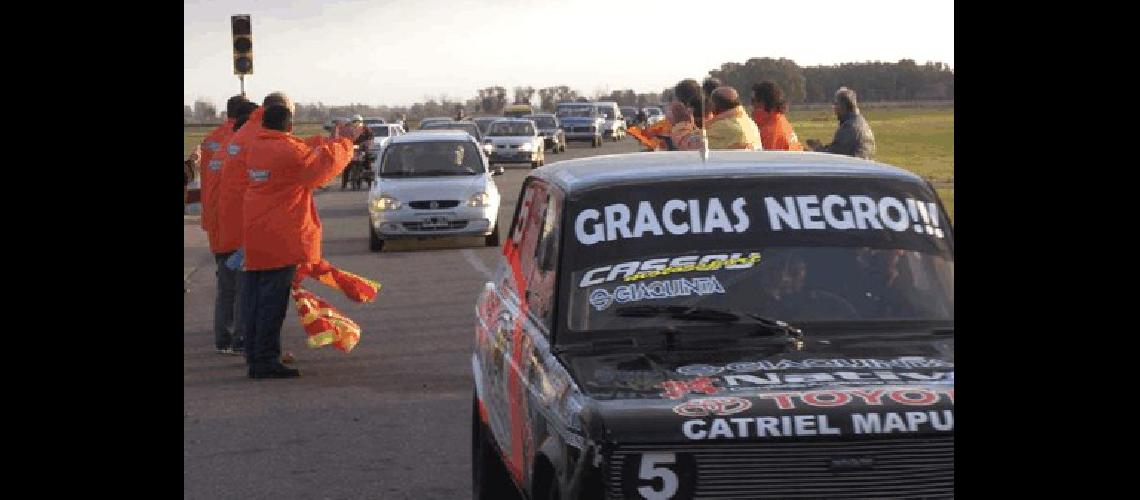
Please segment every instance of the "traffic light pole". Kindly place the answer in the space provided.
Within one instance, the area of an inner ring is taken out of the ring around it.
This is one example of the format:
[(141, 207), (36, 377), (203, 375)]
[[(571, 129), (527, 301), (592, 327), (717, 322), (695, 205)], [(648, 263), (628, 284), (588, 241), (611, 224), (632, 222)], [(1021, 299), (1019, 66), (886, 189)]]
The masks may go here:
[(244, 75), (239, 75), (239, 77), (241, 84), (241, 93), (242, 97), (245, 97), (246, 95), (244, 88)]

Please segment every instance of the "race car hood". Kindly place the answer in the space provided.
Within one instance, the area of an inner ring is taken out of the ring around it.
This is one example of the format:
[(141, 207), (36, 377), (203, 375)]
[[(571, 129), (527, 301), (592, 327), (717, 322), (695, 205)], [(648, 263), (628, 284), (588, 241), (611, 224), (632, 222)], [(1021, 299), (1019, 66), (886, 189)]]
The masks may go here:
[(953, 432), (954, 373), (952, 339), (906, 342), (808, 341), (800, 352), (777, 345), (765, 345), (760, 347), (676, 352), (562, 355), (582, 392), (590, 399), (605, 434), (594, 439), (641, 443), (685, 442), (704, 440), (750, 441), (812, 436), (838, 438), (871, 434), (941, 434)]

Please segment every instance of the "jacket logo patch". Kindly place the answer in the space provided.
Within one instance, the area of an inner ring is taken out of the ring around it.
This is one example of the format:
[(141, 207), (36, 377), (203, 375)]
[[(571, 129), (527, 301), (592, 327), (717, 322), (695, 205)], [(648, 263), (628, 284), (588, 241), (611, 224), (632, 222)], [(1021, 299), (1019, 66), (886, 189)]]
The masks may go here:
[(250, 180), (252, 182), (266, 182), (269, 178), (270, 172), (267, 170), (254, 170), (252, 169), (248, 171)]
[(240, 150), (240, 146), (236, 144), (230, 144), (227, 148), (227, 150), (228, 154), (232, 156), (237, 154)]
[(213, 152), (217, 152), (220, 148), (221, 147), (220, 143), (219, 143), (215, 141), (210, 141), (206, 143), (207, 150), (208, 149)]
[(216, 171), (220, 170), (222, 165), (222, 161), (217, 159), (213, 159), (209, 162), (208, 166), (212, 171)]

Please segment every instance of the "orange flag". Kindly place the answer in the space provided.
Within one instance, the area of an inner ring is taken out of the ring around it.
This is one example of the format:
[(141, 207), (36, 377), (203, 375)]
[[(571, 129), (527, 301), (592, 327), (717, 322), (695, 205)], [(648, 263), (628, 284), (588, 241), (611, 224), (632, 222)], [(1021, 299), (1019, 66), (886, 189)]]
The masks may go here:
[(341, 291), (351, 300), (360, 303), (374, 301), (381, 287), (380, 283), (334, 267), (323, 259), (320, 263), (298, 266), (292, 285), (292, 294), (303, 327), (308, 337), (308, 344), (312, 349), (331, 344), (344, 352), (350, 352), (359, 341), (361, 331), (359, 326), (329, 303), (299, 285), (305, 277), (312, 277), (325, 284)]

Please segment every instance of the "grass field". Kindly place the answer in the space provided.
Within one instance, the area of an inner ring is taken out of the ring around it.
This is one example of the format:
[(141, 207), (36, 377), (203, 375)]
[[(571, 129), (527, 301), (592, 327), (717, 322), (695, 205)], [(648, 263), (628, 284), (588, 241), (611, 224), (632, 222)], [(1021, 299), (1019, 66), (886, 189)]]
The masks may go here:
[[(954, 213), (954, 189), (953, 138), (954, 113), (952, 107), (898, 108), (876, 108), (872, 105), (867, 105), (862, 110), (874, 133), (877, 145), (875, 160), (912, 171), (930, 180), (935, 186), (952, 220)], [(808, 110), (797, 110), (794, 106), (788, 117), (802, 143), (812, 137), (829, 144), (837, 125), (835, 117), (830, 109)], [(184, 128), (184, 156), (188, 154), (213, 127), (188, 126)], [(294, 132), (302, 137), (325, 132), (319, 124), (298, 125)]]
[[(930, 180), (937, 190), (952, 220), (954, 213), (954, 192), (953, 135), (954, 115), (952, 107), (921, 108), (879, 108), (869, 105), (861, 109), (874, 134), (877, 148), (874, 160), (912, 171)], [(838, 123), (831, 109), (811, 110), (796, 110), (794, 105), (788, 117), (801, 143), (811, 138), (830, 143)]]

